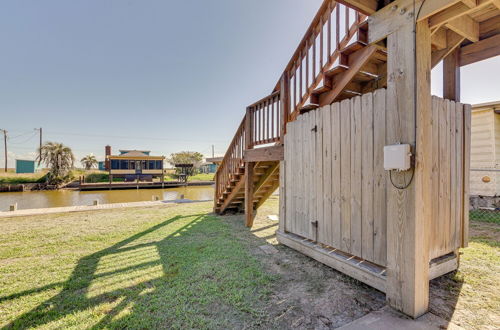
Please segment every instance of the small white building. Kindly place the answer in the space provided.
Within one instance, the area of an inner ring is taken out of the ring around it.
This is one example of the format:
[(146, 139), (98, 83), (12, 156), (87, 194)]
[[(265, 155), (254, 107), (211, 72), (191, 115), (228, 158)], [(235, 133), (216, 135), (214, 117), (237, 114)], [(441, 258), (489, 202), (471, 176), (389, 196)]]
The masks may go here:
[(500, 101), (492, 102), (474, 105), (472, 109), (471, 128), (471, 162), (470, 185), (470, 195), (489, 196), (496, 196), (500, 195)]

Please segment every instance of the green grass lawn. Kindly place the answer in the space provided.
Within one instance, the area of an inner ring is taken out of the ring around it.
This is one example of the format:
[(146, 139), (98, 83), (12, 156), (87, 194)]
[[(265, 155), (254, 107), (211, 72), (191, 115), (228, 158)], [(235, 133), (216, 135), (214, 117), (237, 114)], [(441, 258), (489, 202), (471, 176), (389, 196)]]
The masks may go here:
[[(332, 324), (343, 324), (369, 311), (367, 290), (373, 290), (283, 246), (277, 246), (279, 253), (272, 256), (258, 253), (260, 245), (275, 240), (274, 231), (278, 224), (266, 218), (270, 214), (278, 214), (278, 198), (272, 197), (259, 209), (253, 230), (244, 227), (244, 215), (220, 217), (211, 214), (212, 203), (184, 204), (145, 208), (122, 209), (1, 219), (0, 244), (0, 328), (143, 328), (290, 328), (300, 320), (325, 315), (332, 318)], [(479, 329), (500, 324), (496, 318), (500, 310), (500, 224), (471, 220), (469, 248), (461, 249), (459, 270), (432, 281), (430, 311), (467, 329)], [(324, 301), (335, 301), (342, 297), (333, 307), (339, 314), (324, 314)], [(327, 291), (320, 283), (332, 284)]]
[(266, 294), (272, 280), (232, 233), (228, 224), (209, 214), (211, 203), (201, 203), (175, 207), (163, 207), (54, 215), (6, 219), (2, 219), (2, 231), (0, 235), (0, 327), (81, 328), (95, 327), (124, 328), (218, 328), (237, 327), (242, 324), (253, 325), (259, 312), (259, 302)]
[[(188, 181), (190, 182), (203, 181), (213, 181), (214, 179), (215, 174), (213, 173), (201, 173), (188, 177)], [(165, 181), (177, 181), (177, 177), (173, 174), (169, 174), (165, 175)]]

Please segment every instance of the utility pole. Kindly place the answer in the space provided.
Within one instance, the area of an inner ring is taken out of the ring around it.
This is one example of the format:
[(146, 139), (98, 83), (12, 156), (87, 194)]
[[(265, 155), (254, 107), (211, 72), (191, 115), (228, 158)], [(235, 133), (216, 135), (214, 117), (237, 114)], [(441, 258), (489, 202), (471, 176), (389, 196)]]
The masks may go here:
[(40, 129), (36, 129), (36, 128), (34, 129), (39, 131), (39, 159), (38, 164), (39, 166), (41, 162), (42, 150), (42, 127), (38, 128)]
[(1, 129), (0, 130), (1, 131), (3, 131), (4, 137), (4, 145), (5, 161), (5, 172), (7, 172), (7, 165), (8, 161), (7, 154), (7, 130)]
[(212, 158), (214, 158), (214, 145), (212, 145)]

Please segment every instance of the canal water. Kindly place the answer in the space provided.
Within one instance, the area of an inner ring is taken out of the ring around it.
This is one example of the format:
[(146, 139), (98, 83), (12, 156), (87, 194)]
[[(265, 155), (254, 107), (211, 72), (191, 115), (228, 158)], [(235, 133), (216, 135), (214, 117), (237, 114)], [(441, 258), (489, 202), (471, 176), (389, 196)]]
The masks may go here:
[(154, 196), (158, 196), (162, 200), (173, 200), (180, 199), (183, 194), (185, 199), (198, 200), (213, 200), (214, 186), (187, 186), (181, 187), (161, 189), (142, 189), (120, 190), (86, 191), (61, 190), (49, 191), (13, 192), (0, 193), (0, 211), (8, 211), (11, 204), (18, 203), (18, 209), (27, 209), (57, 207), (91, 205), (95, 199), (101, 204), (147, 201), (151, 201)]

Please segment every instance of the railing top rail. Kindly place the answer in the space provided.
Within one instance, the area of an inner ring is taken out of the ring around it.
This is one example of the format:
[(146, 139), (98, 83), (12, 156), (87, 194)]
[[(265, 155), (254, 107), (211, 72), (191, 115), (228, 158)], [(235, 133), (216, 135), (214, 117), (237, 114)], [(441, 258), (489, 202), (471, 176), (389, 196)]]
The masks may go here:
[[(307, 41), (311, 39), (312, 35), (316, 33), (318, 26), (321, 22), (322, 17), (333, 10), (337, 4), (337, 2), (332, 0), (325, 0), (318, 11), (310, 25), (299, 44), (287, 65), (285, 68), (284, 72), (291, 70), (291, 69), (301, 54), (304, 50), (306, 46)], [(280, 84), (280, 79), (278, 82), (273, 90), (274, 91), (278, 91)]]
[(224, 166), (226, 162), (227, 164), (228, 159), (231, 158), (231, 154), (229, 151), (232, 146), (236, 143), (237, 139), (241, 136), (243, 128), (245, 127), (245, 122), (246, 116), (244, 116), (230, 144), (229, 145), (228, 150), (225, 155), (218, 168), (216, 172), (216, 175)]
[(247, 108), (251, 108), (256, 106), (262, 103), (279, 95), (280, 93), (279, 89), (278, 91), (276, 91), (271, 94), (248, 106)]

